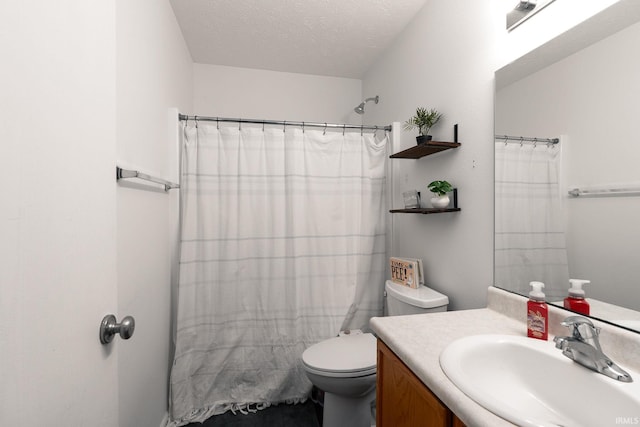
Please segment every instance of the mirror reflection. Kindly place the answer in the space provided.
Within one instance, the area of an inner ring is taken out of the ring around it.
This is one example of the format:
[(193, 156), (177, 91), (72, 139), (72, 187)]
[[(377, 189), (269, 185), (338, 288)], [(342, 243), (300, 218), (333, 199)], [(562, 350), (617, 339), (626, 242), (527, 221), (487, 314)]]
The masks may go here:
[(506, 3), (508, 7), (506, 15), (506, 28), (510, 30), (515, 28), (541, 10), (555, 0), (518, 0), (516, 1), (509, 1)]
[[(640, 41), (640, 23), (636, 23), (517, 81), (505, 83), (496, 75), (495, 157), (496, 165), (495, 282), (497, 286), (524, 295), (528, 294), (530, 280), (543, 281), (548, 302), (561, 306), (568, 293), (570, 279), (590, 280), (584, 287), (592, 316), (640, 331), (640, 135), (638, 128), (640, 105), (640, 58), (635, 52)], [(548, 142), (557, 138), (558, 144)]]

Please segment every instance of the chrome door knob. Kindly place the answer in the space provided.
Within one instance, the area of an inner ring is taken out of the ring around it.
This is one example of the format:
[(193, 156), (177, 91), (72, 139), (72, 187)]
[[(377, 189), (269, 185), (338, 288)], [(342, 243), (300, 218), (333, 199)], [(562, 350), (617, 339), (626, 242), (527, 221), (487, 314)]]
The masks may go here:
[(135, 328), (135, 319), (131, 316), (127, 316), (122, 319), (121, 323), (117, 323), (116, 317), (111, 313), (103, 318), (100, 328), (100, 342), (103, 344), (107, 344), (111, 342), (115, 334), (120, 334), (122, 339), (128, 339), (133, 335)]

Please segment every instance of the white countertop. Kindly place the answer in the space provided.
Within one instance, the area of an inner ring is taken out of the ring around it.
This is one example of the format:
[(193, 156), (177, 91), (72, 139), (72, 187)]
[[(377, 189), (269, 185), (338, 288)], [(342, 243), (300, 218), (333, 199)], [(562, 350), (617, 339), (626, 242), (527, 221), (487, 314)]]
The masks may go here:
[[(427, 387), (469, 427), (490, 427), (513, 426), (513, 424), (487, 410), (468, 397), (449, 380), (440, 366), (439, 357), (442, 350), (455, 340), (466, 336), (482, 334), (500, 334), (526, 336), (526, 298), (496, 288), (490, 287), (488, 293), (488, 308), (482, 309), (423, 314), (406, 316), (375, 317), (370, 320), (370, 327), (375, 333), (415, 374)], [(624, 367), (640, 370), (640, 339), (638, 334), (591, 319), (601, 328), (600, 341), (606, 354)], [(553, 340), (553, 334), (566, 334), (566, 329), (559, 324), (570, 313), (562, 309), (549, 306), (549, 339)]]
[(435, 313), (405, 316), (377, 317), (371, 319), (370, 326), (376, 334), (422, 381), (425, 385), (469, 427), (482, 426), (490, 427), (513, 426), (511, 423), (495, 415), (476, 403), (456, 387), (446, 376), (439, 364), (439, 353), (452, 341), (469, 335), (488, 334), (526, 335), (526, 327), (520, 322), (489, 309), (479, 309), (462, 311)]

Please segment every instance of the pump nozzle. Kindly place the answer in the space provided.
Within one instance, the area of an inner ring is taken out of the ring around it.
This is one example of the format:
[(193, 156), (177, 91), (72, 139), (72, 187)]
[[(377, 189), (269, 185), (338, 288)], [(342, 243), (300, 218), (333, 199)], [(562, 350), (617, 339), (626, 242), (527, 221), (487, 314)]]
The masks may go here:
[(575, 279), (569, 279), (571, 286), (568, 292), (570, 296), (580, 298), (584, 298), (585, 294), (585, 292), (582, 288), (584, 284), (589, 284), (591, 280)]
[(532, 281), (529, 285), (533, 288), (532, 289), (529, 294), (530, 298), (536, 301), (544, 301), (545, 299), (545, 295), (542, 291), (541, 289), (545, 287), (544, 283), (536, 281)]

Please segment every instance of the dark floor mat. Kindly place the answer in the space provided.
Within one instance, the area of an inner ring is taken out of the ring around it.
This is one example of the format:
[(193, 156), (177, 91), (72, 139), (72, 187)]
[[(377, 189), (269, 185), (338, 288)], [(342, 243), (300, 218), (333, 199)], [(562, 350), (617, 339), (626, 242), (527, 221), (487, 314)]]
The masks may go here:
[(188, 424), (187, 427), (321, 427), (321, 408), (308, 399), (305, 403), (293, 405), (282, 404), (272, 406), (254, 413), (244, 414), (238, 413), (234, 414), (230, 411), (223, 414), (213, 416), (205, 421), (203, 424), (197, 423)]

